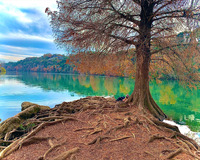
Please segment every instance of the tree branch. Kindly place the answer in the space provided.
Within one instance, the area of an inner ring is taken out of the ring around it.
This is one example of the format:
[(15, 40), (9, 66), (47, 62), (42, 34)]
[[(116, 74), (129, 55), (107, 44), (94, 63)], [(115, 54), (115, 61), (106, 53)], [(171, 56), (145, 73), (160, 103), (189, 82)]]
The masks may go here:
[(168, 65), (168, 66), (172, 68), (173, 71), (176, 69), (172, 66), (174, 65), (172, 65), (166, 60), (162, 58), (154, 58), (156, 59), (151, 59), (151, 61), (162, 61)]
[(109, 3), (114, 12), (121, 16), (123, 18), (130, 21), (139, 26), (140, 22), (140, 21), (134, 19), (133, 16), (128, 14), (129, 15), (126, 15), (117, 10), (116, 9), (112, 4), (110, 1)]
[[(184, 10), (180, 11), (179, 12), (179, 13), (183, 12), (183, 14), (181, 15), (165, 15), (167, 14), (171, 14), (172, 12), (171, 13), (167, 12), (169, 13), (163, 13), (163, 16), (153, 19), (153, 21), (156, 21), (167, 18), (185, 18), (190, 19), (199, 20), (200, 18), (196, 19), (195, 16), (200, 16), (200, 13), (193, 14), (189, 15), (186, 15), (185, 11), (184, 13)], [(174, 12), (176, 11), (172, 11)]]
[(131, 44), (136, 45), (136, 44), (133, 40), (129, 40), (123, 37), (118, 36), (114, 35), (110, 35), (112, 34), (108, 35), (113, 38), (121, 40), (128, 44)]
[(188, 45), (189, 46), (191, 44), (186, 44), (180, 43), (182, 44), (178, 44), (165, 47), (160, 49), (153, 52), (151, 52), (151, 55), (158, 53), (166, 49), (171, 49), (173, 47), (184, 46), (182, 45), (187, 46)]
[(137, 29), (133, 27), (124, 25), (122, 24), (118, 24), (114, 23), (115, 26), (123, 27), (126, 28), (131, 29), (137, 32), (138, 33), (139, 33), (141, 32)]

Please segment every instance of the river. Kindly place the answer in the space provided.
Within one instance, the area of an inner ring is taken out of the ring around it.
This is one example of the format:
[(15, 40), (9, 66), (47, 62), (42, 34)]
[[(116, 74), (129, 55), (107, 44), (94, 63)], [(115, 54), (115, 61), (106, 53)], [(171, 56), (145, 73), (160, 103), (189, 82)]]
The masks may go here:
[[(115, 77), (93, 76), (74, 75), (62, 74), (41, 73), (37, 73), (8, 73), (5, 75), (0, 75), (0, 118), (4, 120), (17, 114), (21, 109), (21, 102), (27, 101), (43, 105), (47, 105), (52, 107), (65, 101), (71, 101), (88, 96), (113, 96), (116, 98), (127, 94), (131, 94), (134, 88), (134, 80), (130, 78)], [(200, 132), (200, 91), (194, 89), (188, 88), (176, 81), (150, 81), (150, 87), (151, 93), (156, 102), (169, 118), (179, 124), (183, 124), (188, 125), (191, 130), (195, 132)]]

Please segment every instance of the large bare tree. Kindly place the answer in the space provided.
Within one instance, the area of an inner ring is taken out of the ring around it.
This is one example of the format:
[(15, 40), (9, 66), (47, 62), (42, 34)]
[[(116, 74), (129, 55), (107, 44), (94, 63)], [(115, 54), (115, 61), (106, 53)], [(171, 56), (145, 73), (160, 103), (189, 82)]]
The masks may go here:
[[(167, 42), (171, 41), (178, 32), (183, 31), (188, 27), (193, 30), (198, 26), (198, 20), (200, 19), (199, 4), (200, 6), (199, 0), (57, 0), (58, 7), (58, 11), (51, 11), (48, 7), (45, 12), (49, 15), (52, 28), (58, 45), (63, 46), (72, 46), (75, 48), (88, 51), (89, 50), (97, 51), (103, 53), (112, 53), (118, 51), (127, 50), (130, 48), (135, 48), (136, 60), (136, 73), (134, 90), (129, 98), (129, 102), (132, 102), (135, 106), (147, 108), (152, 114), (160, 120), (163, 120), (166, 116), (152, 98), (149, 88), (149, 70), (151, 58), (157, 52), (167, 54), (163, 51), (169, 51), (173, 46)], [(156, 48), (153, 44), (157, 44)], [(175, 55), (177, 52), (173, 51)]]

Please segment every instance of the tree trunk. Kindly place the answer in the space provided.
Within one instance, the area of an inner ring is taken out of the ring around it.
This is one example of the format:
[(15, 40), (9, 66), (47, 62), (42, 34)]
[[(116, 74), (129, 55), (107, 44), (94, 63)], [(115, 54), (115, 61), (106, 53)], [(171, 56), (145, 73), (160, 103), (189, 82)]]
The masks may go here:
[(154, 5), (151, 3), (149, 3), (149, 0), (142, 0), (141, 3), (141, 12), (140, 17), (141, 19), (139, 27), (140, 34), (139, 35), (138, 45), (136, 47), (136, 70), (135, 85), (134, 90), (130, 97), (129, 96), (128, 102), (132, 102), (135, 105), (139, 107), (146, 108), (157, 118), (160, 120), (162, 120), (166, 118), (166, 116), (156, 103), (152, 97), (150, 93), (149, 86), (149, 70), (151, 54), (150, 51), (151, 29), (152, 25), (152, 20), (151, 18), (153, 13), (153, 9)]
[(136, 70), (135, 85), (134, 90), (130, 97), (129, 96), (128, 102), (134, 103), (132, 104), (139, 107), (143, 107), (149, 110), (153, 116), (161, 120), (165, 119), (167, 117), (159, 107), (154, 100), (151, 95), (149, 88), (149, 72), (150, 56), (145, 54), (144, 55), (144, 50), (138, 49), (137, 54)]

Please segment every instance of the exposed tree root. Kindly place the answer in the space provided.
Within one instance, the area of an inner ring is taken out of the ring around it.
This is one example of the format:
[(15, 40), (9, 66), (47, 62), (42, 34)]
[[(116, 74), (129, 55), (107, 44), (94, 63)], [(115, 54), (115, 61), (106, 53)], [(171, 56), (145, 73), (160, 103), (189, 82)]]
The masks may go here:
[[(184, 142), (192, 149), (196, 151), (200, 150), (199, 149), (200, 148), (196, 149), (198, 148), (195, 148), (194, 144), (189, 141), (185, 140), (181, 140)], [(195, 141), (195, 143), (196, 143), (196, 142)], [(198, 145), (198, 144), (197, 143), (197, 145)]]
[(195, 150), (198, 150), (199, 149), (199, 145), (192, 139), (186, 136), (182, 135), (182, 134), (177, 132), (173, 132), (173, 134), (171, 138), (174, 138), (179, 137), (183, 139), (184, 140), (188, 141), (188, 143), (189, 143), (195, 147)]
[(79, 148), (77, 147), (75, 148), (74, 148), (65, 152), (60, 154), (60, 155), (56, 157), (51, 159), (52, 160), (66, 160), (66, 158), (68, 158), (73, 154), (74, 154), (79, 151)]
[(74, 130), (74, 132), (85, 130), (93, 130), (95, 128), (92, 127), (88, 127), (90, 128), (82, 128)]
[(147, 122), (149, 122), (158, 128), (162, 130), (169, 131), (167, 132), (171, 132), (174, 134), (170, 137), (173, 138), (179, 137), (182, 138), (185, 143), (187, 143), (188, 146), (191, 146), (189, 147), (195, 149), (193, 150), (198, 150), (199, 148), (198, 144), (192, 139), (188, 137), (183, 135), (184, 134), (181, 134), (178, 128), (178, 127), (162, 122), (155, 119), (150, 119), (144, 116), (143, 117), (149, 121)]
[(59, 123), (66, 121), (72, 120), (73, 121), (80, 121), (72, 117), (68, 117), (60, 120), (50, 122), (46, 122), (41, 124), (28, 135), (27, 136), (26, 138), (28, 138), (34, 135), (38, 132), (43, 128), (47, 126), (53, 125)]
[(43, 159), (45, 160), (47, 155), (48, 154), (53, 150), (61, 146), (61, 144), (57, 144), (59, 145), (56, 145), (52, 147), (48, 150), (47, 150), (43, 156)]
[(136, 137), (134, 133), (131, 133), (134, 139), (136, 138), (134, 137)]
[(9, 144), (13, 143), (13, 141), (11, 140), (0, 140), (0, 144), (4, 143)]
[(38, 115), (37, 114), (36, 119), (45, 118), (43, 117), (48, 117), (49, 115), (49, 113), (45, 113), (43, 114)]
[(131, 136), (126, 136), (118, 138), (115, 139), (111, 139), (110, 142), (112, 142), (122, 140), (129, 138), (131, 138)]
[(52, 121), (51, 120), (59, 119), (63, 119), (67, 117), (61, 116), (51, 116), (49, 117), (41, 118), (38, 120), (43, 121), (50, 121), (48, 120)]
[(37, 143), (43, 141), (45, 141), (52, 138), (53, 137), (30, 137), (30, 138), (23, 141), (20, 145), (23, 146), (32, 145), (30, 144)]
[(103, 115), (105, 118), (105, 116), (113, 122), (117, 123), (116, 122), (116, 121), (109, 116), (107, 115)]
[(124, 117), (124, 127), (126, 127), (130, 124), (131, 118), (130, 117), (126, 117), (125, 119)]
[(54, 145), (52, 141), (52, 139), (48, 139), (48, 143), (50, 147), (53, 147)]
[(4, 146), (0, 146), (0, 150), (3, 149), (7, 148)]
[(161, 121), (155, 120), (157, 119), (152, 119), (152, 122), (156, 124), (157, 126), (161, 126), (172, 130), (177, 132), (180, 133), (180, 132), (177, 126), (175, 126), (165, 123)]
[(10, 139), (11, 134), (17, 130), (15, 129), (13, 129), (13, 130), (7, 133), (6, 134), (4, 138), (5, 141), (6, 139), (6, 141)]
[(126, 112), (130, 111), (130, 108), (121, 108), (125, 106), (119, 106), (121, 107), (117, 106), (116, 106), (114, 110), (114, 112)]
[(165, 155), (166, 153), (170, 153), (175, 151), (171, 149), (170, 150), (168, 149), (164, 150), (160, 153)]
[(151, 136), (148, 142), (150, 143), (157, 139), (166, 139), (166, 137), (157, 135), (152, 135), (154, 136)]
[[(146, 121), (139, 120), (137, 116), (135, 120), (134, 119), (134, 124), (141, 125), (150, 133), (149, 127), (148, 126), (146, 122)], [(153, 123), (153, 122), (152, 121), (152, 123)], [(154, 125), (155, 125), (155, 124), (154, 123)]]
[(147, 125), (146, 124), (142, 124), (144, 128), (146, 128), (149, 133), (150, 133), (150, 131)]
[(15, 141), (3, 150), (0, 154), (0, 159), (1, 159), (7, 156), (16, 150), (24, 143), (25, 143), (26, 140), (33, 136), (37, 133), (43, 128), (47, 126), (52, 125), (66, 121), (72, 120), (73, 121), (78, 121), (78, 120), (72, 117), (68, 117), (60, 120), (50, 122), (46, 122), (41, 124), (31, 132), (25, 137), (21, 139), (19, 139)]
[(120, 125), (116, 127), (114, 127), (112, 128), (105, 133), (105, 134), (109, 134), (113, 131), (116, 131), (125, 127), (124, 125)]
[[(156, 127), (158, 127), (154, 122), (147, 117), (143, 115), (141, 117), (145, 118), (150, 124)], [(137, 120), (138, 120), (138, 119), (137, 118)]]
[(62, 144), (53, 145), (52, 142), (50, 144), (51, 148), (45, 152), (46, 153), (42, 156), (44, 157), (40, 157), (39, 160), (46, 160), (46, 156), (53, 150), (61, 146), (67, 142), (60, 143)]
[(129, 123), (130, 125), (130, 120), (133, 120), (129, 117), (125, 117), (127, 118), (124, 118), (124, 124), (123, 125), (119, 125), (116, 127), (114, 127), (107, 131), (105, 134), (108, 134), (112, 132), (112, 131), (116, 131), (120, 129), (128, 127)]
[(151, 153), (147, 151), (145, 151), (143, 152), (155, 158), (155, 156)]
[(98, 128), (93, 131), (94, 132), (89, 133), (89, 135), (97, 134), (98, 133), (104, 131), (102, 129)]
[(22, 139), (19, 139), (15, 141), (7, 147), (2, 151), (0, 153), (0, 160), (4, 158), (5, 157), (19, 148), (19, 143), (20, 143)]
[(95, 139), (88, 143), (88, 145), (92, 145), (93, 144), (98, 143), (103, 140), (106, 139), (111, 138), (108, 136), (99, 136), (95, 138)]
[(182, 153), (183, 150), (180, 148), (176, 150), (176, 151), (172, 153), (167, 156), (167, 159), (171, 159), (178, 155), (178, 154)]
[[(176, 144), (176, 146), (182, 149), (183, 152), (187, 153), (196, 159), (200, 160), (200, 157), (195, 155), (194, 153), (193, 154), (189, 146), (188, 145), (187, 143), (185, 143), (185, 141), (182, 140), (178, 140), (178, 142), (180, 142), (182, 144), (182, 146), (178, 144)], [(183, 147), (182, 147), (183, 146)], [(184, 148), (185, 147), (185, 148)]]

